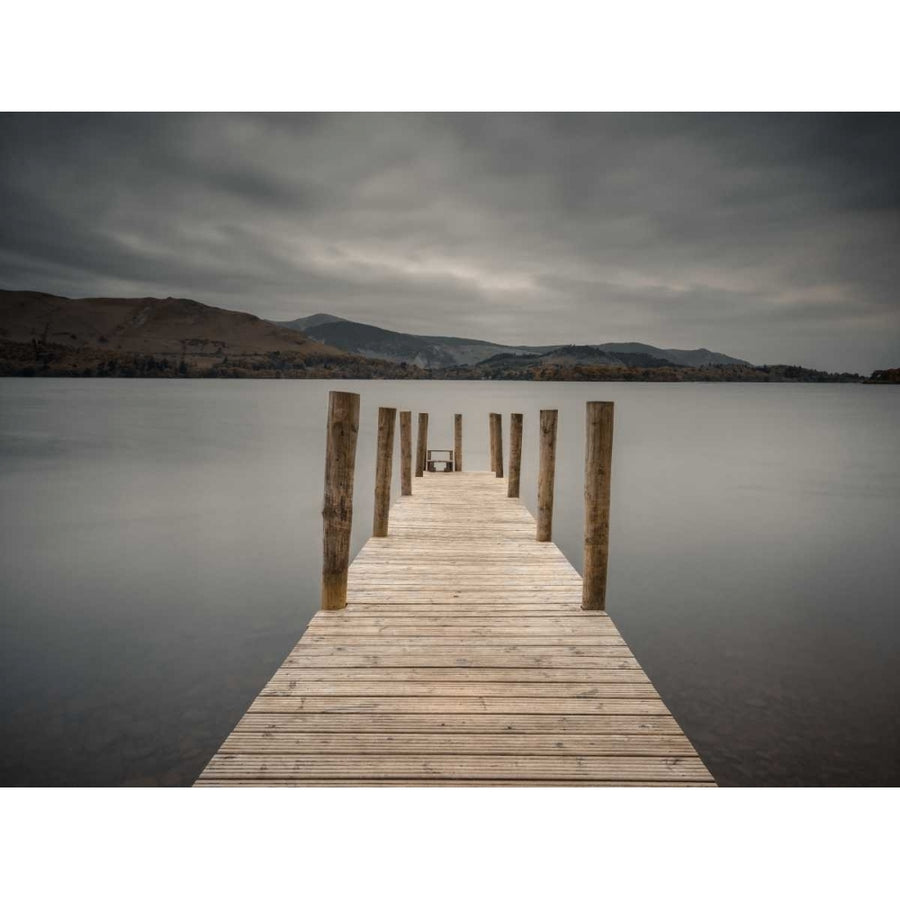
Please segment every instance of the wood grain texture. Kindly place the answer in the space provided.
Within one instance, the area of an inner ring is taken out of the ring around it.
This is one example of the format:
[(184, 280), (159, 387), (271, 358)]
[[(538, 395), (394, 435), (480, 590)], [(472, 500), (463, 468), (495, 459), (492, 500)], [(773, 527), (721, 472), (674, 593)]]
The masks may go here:
[(424, 471), (427, 451), (428, 413), (419, 412), (418, 417), (418, 423), (415, 474), (416, 477), (422, 477)]
[(205, 770), (206, 778), (296, 779), (299, 784), (308, 779), (389, 778), (420, 780), (463, 778), (498, 779), (569, 779), (579, 781), (627, 780), (668, 782), (684, 780), (700, 781), (709, 775), (696, 755), (673, 757), (501, 755), (415, 754), (339, 754), (335, 752), (278, 755), (262, 754), (235, 754), (220, 751)]
[(376, 452), (375, 492), (373, 526), (373, 537), (386, 537), (388, 533), (392, 471), (393, 452), (396, 412), (395, 408), (380, 407), (378, 413), (378, 424)]
[(606, 612), (581, 610), (583, 584), (577, 572), (552, 542), (535, 542), (535, 520), (493, 472), (425, 473), (417, 483), (415, 496), (401, 495), (390, 509), (390, 536), (369, 540), (349, 568), (346, 608), (320, 611), (197, 780), (197, 786), (359, 786), (363, 785), (466, 786), (550, 785), (713, 786), (714, 781)]
[(523, 413), (511, 413), (510, 418), (510, 438), (508, 484), (507, 497), (512, 498), (518, 498), (520, 490), (521, 454), (522, 449)]
[(586, 610), (605, 610), (608, 558), (614, 406), (613, 402), (587, 402), (586, 407), (586, 434), (584, 499), (585, 505), (584, 550), (584, 574), (582, 608)]
[(459, 472), (463, 471), (462, 431), (462, 414), (458, 413), (454, 415), (454, 467), (455, 471)]
[(502, 427), (502, 415), (499, 413), (490, 413), (489, 423), (491, 438), (490, 444), (492, 457), (492, 468), (497, 478), (502, 478), (504, 473), (503, 456)]
[(411, 411), (404, 410), (399, 413), (400, 431), (401, 466), (401, 496), (408, 496), (412, 494), (412, 430)]
[(416, 780), (389, 778), (370, 779), (350, 778), (328, 779), (281, 779), (277, 778), (255, 779), (228, 778), (224, 779), (208, 778), (196, 782), (194, 786), (206, 788), (227, 787), (281, 788), (302, 786), (309, 787), (355, 788), (360, 787), (425, 787), (430, 788), (451, 787), (630, 787), (676, 788), (681, 787), (715, 787), (714, 781), (662, 781), (582, 780), (578, 781), (554, 779), (535, 780), (518, 778), (511, 778), (506, 780), (465, 778)]
[(323, 560), (321, 594), (322, 609), (340, 609), (346, 605), (346, 601), (353, 505), (353, 492), (357, 438), (358, 434), (360, 398), (358, 394), (332, 391), (329, 395), (327, 430), (325, 479), (323, 509)]
[(552, 526), (554, 494), (556, 445), (558, 410), (541, 410), (539, 424), (540, 443), (539, 452), (537, 538), (538, 542), (550, 542), (552, 538)]

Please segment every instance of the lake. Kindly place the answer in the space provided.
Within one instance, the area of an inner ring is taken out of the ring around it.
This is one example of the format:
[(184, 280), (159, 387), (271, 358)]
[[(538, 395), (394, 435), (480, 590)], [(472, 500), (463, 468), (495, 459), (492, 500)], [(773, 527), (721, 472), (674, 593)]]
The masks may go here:
[(318, 607), (326, 403), (329, 389), (358, 391), (361, 399), (353, 554), (371, 531), (377, 406), (430, 412), (430, 447), (452, 447), (453, 412), (464, 413), (464, 467), (488, 469), (488, 411), (504, 412), (504, 445), (508, 449), (508, 412), (525, 413), (522, 498), (535, 511), (538, 410), (560, 409), (554, 540), (581, 570), (584, 402), (616, 401), (608, 612), (721, 785), (900, 785), (900, 527), (900, 391), (889, 387), (850, 385), (0, 379), (0, 785), (189, 785), (289, 651)]

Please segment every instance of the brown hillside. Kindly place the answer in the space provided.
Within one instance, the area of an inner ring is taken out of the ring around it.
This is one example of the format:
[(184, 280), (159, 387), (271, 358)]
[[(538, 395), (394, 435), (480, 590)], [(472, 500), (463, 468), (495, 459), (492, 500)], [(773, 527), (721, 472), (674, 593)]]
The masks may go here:
[(95, 298), (73, 299), (37, 292), (0, 290), (0, 339), (20, 343), (37, 342), (75, 348), (94, 349), (160, 356), (207, 356), (212, 357), (279, 352), (299, 356), (351, 358), (346, 352), (311, 340), (301, 333), (271, 324), (247, 313), (221, 309), (183, 298)]

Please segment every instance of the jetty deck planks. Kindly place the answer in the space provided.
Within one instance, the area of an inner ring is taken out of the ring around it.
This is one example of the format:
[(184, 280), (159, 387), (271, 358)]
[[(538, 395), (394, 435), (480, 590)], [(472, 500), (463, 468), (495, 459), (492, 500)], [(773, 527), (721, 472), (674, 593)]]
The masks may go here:
[(536, 521), (518, 499), (507, 498), (507, 482), (488, 472), (427, 473), (415, 482), (413, 495), (399, 497), (390, 510), (389, 537), (370, 539), (350, 567), (347, 608), (316, 613), (308, 629), (197, 780), (197, 786), (429, 785), (607, 785), (712, 786), (715, 782), (605, 612), (581, 610), (582, 579), (554, 543), (535, 541)]

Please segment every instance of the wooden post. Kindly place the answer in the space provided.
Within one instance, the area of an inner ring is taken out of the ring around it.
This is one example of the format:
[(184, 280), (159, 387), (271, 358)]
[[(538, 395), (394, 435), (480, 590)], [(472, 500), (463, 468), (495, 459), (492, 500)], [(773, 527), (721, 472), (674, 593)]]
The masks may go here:
[(523, 413), (512, 413), (510, 417), (510, 437), (509, 460), (508, 491), (508, 497), (513, 498), (519, 497), (520, 487), (521, 449), (522, 445)]
[(454, 471), (462, 472), (462, 414), (458, 413), (454, 415)]
[(407, 496), (412, 494), (412, 429), (411, 412), (404, 410), (399, 413), (400, 427), (401, 465), (401, 495)]
[(379, 407), (377, 441), (373, 530), (373, 537), (386, 537), (388, 533), (393, 452), (396, 412), (395, 408)]
[(556, 441), (558, 410), (540, 410), (540, 455), (538, 485), (537, 541), (548, 542), (552, 540), (552, 525), (555, 467)]
[(495, 413), (489, 413), (489, 459), (491, 472), (496, 472), (496, 436), (494, 424), (494, 419)]
[(491, 441), (491, 445), (493, 454), (492, 469), (498, 478), (503, 478), (503, 457), (502, 434), (502, 417), (500, 413), (490, 413)]
[(323, 516), (323, 558), (321, 604), (323, 610), (341, 609), (346, 606), (346, 601), (352, 519), (352, 507), (356, 449), (359, 421), (359, 394), (333, 391), (329, 395)]
[(582, 608), (586, 610), (605, 610), (608, 558), (610, 497), (614, 409), (614, 402), (587, 402), (586, 410), (585, 491), (584, 569)]
[(425, 464), (427, 445), (428, 413), (418, 413), (418, 420), (417, 448), (416, 459), (416, 468), (415, 473), (416, 477), (422, 477)]

